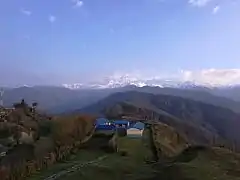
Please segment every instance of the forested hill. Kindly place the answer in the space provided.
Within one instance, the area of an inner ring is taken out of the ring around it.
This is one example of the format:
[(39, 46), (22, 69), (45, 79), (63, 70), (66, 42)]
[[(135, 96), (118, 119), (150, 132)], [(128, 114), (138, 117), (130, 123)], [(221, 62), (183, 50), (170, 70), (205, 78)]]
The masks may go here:
[(239, 130), (240, 124), (240, 115), (228, 109), (192, 100), (174, 96), (164, 95), (156, 95), (152, 94), (133, 91), (129, 91), (131, 92), (116, 93), (94, 104), (82, 109), (74, 111), (79, 112), (89, 113), (97, 115), (102, 115), (112, 107), (117, 107), (119, 114), (123, 113), (133, 113), (137, 114), (139, 113), (138, 109), (147, 110), (147, 114), (150, 115), (154, 114), (154, 118), (162, 122), (174, 127), (179, 130), (186, 134), (195, 142), (212, 144), (213, 143), (219, 143), (228, 144), (230, 147), (239, 148), (240, 142)]

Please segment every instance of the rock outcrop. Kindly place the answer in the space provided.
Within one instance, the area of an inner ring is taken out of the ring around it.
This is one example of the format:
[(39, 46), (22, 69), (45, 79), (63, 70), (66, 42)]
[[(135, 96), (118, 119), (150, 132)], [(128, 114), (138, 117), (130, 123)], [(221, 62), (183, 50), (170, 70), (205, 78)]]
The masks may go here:
[(154, 145), (156, 149), (157, 153), (159, 159), (167, 157), (173, 157), (178, 155), (185, 149), (190, 145), (187, 138), (185, 137), (173, 128), (165, 124), (161, 123), (158, 122), (151, 125), (151, 133), (153, 140)]

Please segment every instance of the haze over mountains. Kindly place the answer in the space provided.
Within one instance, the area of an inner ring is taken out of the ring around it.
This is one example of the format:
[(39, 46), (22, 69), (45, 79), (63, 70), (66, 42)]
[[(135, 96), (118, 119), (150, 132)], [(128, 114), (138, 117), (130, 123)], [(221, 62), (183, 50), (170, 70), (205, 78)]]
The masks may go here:
[(39, 108), (52, 113), (61, 113), (71, 111), (82, 108), (98, 101), (114, 93), (119, 92), (133, 91), (144, 92), (148, 93), (170, 95), (177, 96), (187, 98), (195, 100), (230, 109), (236, 112), (240, 112), (240, 92), (240, 88), (238, 86), (230, 87), (220, 87), (210, 88), (203, 86), (192, 86), (188, 84), (190, 86), (183, 86), (187, 84), (175, 84), (175, 86), (171, 86), (167, 85), (161, 87), (155, 86), (144, 86), (140, 87), (135, 85), (125, 84), (121, 86), (115, 86), (115, 88), (83, 88), (71, 89), (63, 87), (51, 86), (41, 86), (27, 87), (27, 86), (16, 88), (6, 88), (3, 96), (4, 106), (11, 106), (15, 102), (20, 100), (23, 98), (30, 103), (35, 101), (39, 103)]
[(221, 142), (236, 143), (240, 145), (240, 141), (238, 138), (238, 132), (240, 113), (240, 102), (239, 87), (220, 87), (210, 88), (202, 86), (183, 86), (181, 85), (160, 87), (156, 86), (144, 86), (140, 87), (135, 85), (126, 84), (126, 86), (117, 86), (109, 88), (82, 88), (72, 89), (64, 87), (50, 86), (42, 86), (11, 88), (5, 88), (3, 99), (5, 106), (10, 106), (15, 102), (24, 98), (26, 102), (30, 103), (34, 102), (38, 102), (39, 106), (38, 108), (51, 114), (59, 114), (84, 113), (102, 116), (104, 109), (111, 107), (119, 103), (129, 103), (134, 107), (140, 107), (156, 114), (160, 117), (161, 122), (165, 123), (178, 129), (191, 132), (190, 134), (194, 137), (193, 141), (197, 140), (200, 143), (211, 143), (215, 137), (219, 137)]

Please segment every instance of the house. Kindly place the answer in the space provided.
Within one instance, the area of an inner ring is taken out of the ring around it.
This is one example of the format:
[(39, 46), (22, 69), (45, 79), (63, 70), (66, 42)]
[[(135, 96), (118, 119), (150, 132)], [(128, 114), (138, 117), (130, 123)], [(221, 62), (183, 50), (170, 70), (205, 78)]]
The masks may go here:
[(133, 128), (129, 128), (127, 131), (127, 136), (132, 137), (138, 138), (142, 137), (143, 130), (141, 129)]
[(140, 129), (138, 130), (143, 130), (145, 125), (143, 125), (145, 124), (141, 122), (137, 122), (137, 123), (133, 125), (133, 128)]
[(116, 127), (120, 127), (129, 128), (130, 126), (130, 122), (126, 120), (114, 120), (113, 123), (114, 123)]
[(110, 125), (111, 123), (108, 119), (102, 118), (98, 118), (100, 119), (96, 119), (96, 123), (95, 124), (96, 126), (101, 125)]
[(96, 130), (115, 130), (116, 126), (115, 128), (115, 125), (108, 120), (104, 118), (98, 118), (100, 119), (96, 119), (95, 126)]

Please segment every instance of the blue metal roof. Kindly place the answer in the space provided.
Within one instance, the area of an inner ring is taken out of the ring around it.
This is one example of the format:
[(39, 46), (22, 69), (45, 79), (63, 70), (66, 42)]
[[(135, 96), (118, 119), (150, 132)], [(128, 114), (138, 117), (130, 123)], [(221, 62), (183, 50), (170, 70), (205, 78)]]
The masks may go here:
[(97, 125), (96, 128), (96, 130), (112, 130), (116, 128), (114, 125)]
[(96, 119), (96, 125), (98, 125), (103, 124), (101, 125), (111, 122), (107, 119), (103, 118), (98, 118), (100, 119)]
[(132, 126), (134, 127), (132, 128), (136, 128), (142, 130), (144, 129), (144, 123), (140, 122), (138, 122)]
[[(116, 128), (115, 124), (116, 125), (127, 125), (131, 123), (129, 121), (125, 120), (113, 120), (109, 121), (108, 119), (104, 118), (99, 118), (95, 120), (97, 121), (95, 123), (96, 127), (96, 130), (112, 130)], [(128, 126), (130, 127), (132, 125)], [(111, 124), (108, 124), (109, 123)]]
[(116, 124), (128, 124), (130, 122), (126, 120), (114, 120), (113, 123)]

